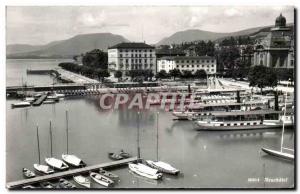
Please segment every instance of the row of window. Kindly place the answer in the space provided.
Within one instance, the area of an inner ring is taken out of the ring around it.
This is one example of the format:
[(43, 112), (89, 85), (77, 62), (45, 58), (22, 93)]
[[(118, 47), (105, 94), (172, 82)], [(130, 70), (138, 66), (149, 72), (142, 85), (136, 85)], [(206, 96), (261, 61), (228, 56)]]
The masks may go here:
[(142, 50), (124, 50), (120, 49), (119, 52), (131, 52), (129, 51), (134, 52), (143, 52), (141, 51), (148, 52), (152, 52), (153, 50), (152, 49)]
[[(136, 65), (131, 64), (131, 69), (142, 69), (143, 67), (143, 65), (141, 64), (134, 64)], [(128, 64), (124, 65), (125, 64), (120, 64), (119, 67), (121, 69), (125, 69), (123, 68), (128, 69), (129, 67), (129, 65)], [(148, 68), (148, 64), (145, 64), (144, 67), (145, 69)], [(155, 66), (152, 64), (149, 65), (150, 69), (151, 68)]]
[[(202, 67), (203, 68), (207, 67), (208, 69), (210, 66), (208, 65), (191, 65), (191, 69), (192, 68), (197, 67), (198, 68)], [(185, 68), (185, 65), (176, 65), (177, 68)], [(214, 65), (212, 63), (211, 68), (214, 68), (216, 66)], [(189, 68), (190, 66), (190, 65), (186, 65), (186, 68)]]
[(216, 60), (176, 60), (176, 63), (191, 63), (189, 62), (194, 63), (200, 63), (200, 61), (203, 63), (206, 61), (206, 63), (210, 63), (208, 62), (214, 63), (215, 61)]
[[(142, 63), (142, 59), (131, 59), (131, 63), (135, 63), (133, 62), (138, 63)], [(129, 61), (129, 59), (125, 59), (124, 61), (124, 59), (120, 59), (121, 64), (123, 62), (128, 63)], [(144, 59), (144, 62), (147, 63), (148, 59)], [(149, 60), (151, 64), (153, 61), (152, 59)]]
[[(142, 57), (142, 54), (134, 54), (136, 55), (132, 54), (131, 55), (132, 59), (134, 57)], [(125, 57), (130, 57), (130, 55), (126, 54), (124, 55), (120, 54), (119, 56), (120, 58)], [(149, 54), (149, 56), (146, 55), (148, 54), (144, 54), (144, 57), (148, 57), (152, 57), (152, 54)]]

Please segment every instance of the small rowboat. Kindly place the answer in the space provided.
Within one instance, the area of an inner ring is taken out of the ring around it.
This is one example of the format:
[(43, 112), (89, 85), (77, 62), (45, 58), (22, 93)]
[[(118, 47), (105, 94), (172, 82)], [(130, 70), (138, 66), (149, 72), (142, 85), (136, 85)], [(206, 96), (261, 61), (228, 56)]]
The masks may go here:
[(13, 109), (14, 108), (23, 107), (27, 107), (31, 105), (29, 102), (27, 102), (23, 101), (23, 102), (14, 103), (11, 105)]
[(77, 187), (72, 183), (68, 181), (65, 179), (61, 178), (60, 180), (59, 178), (58, 187), (58, 188), (65, 189), (73, 189)]
[(35, 173), (30, 170), (26, 168), (23, 168), (22, 170), (24, 177), (28, 178), (32, 178), (36, 176)]
[(102, 169), (101, 167), (99, 170), (99, 174), (100, 174), (113, 180), (115, 180), (119, 178), (119, 176), (107, 171)]
[(124, 159), (121, 155), (113, 153), (108, 153), (109, 158), (113, 160), (119, 160)]
[(125, 159), (131, 157), (131, 155), (130, 154), (125, 152), (122, 150), (121, 150), (119, 154), (119, 155)]
[(107, 177), (104, 176), (97, 173), (91, 172), (90, 175), (91, 178), (96, 182), (104, 186), (108, 187), (113, 185), (114, 181), (113, 181)]
[(75, 182), (82, 186), (87, 187), (85, 188), (90, 188), (91, 186), (91, 181), (87, 178), (81, 175), (77, 175), (79, 176), (74, 176), (73, 178)]
[(49, 167), (50, 166), (38, 164), (34, 164), (34, 169), (39, 172), (45, 174), (50, 174), (54, 173), (54, 170)]
[(22, 189), (38, 189), (40, 188), (30, 185), (25, 185), (27, 186), (23, 186)]
[(55, 188), (55, 185), (49, 182), (44, 182), (40, 183), (41, 188), (47, 189), (51, 189)]
[(159, 172), (171, 174), (176, 175), (178, 175), (180, 171), (169, 164), (164, 162), (160, 161), (155, 162), (150, 160), (147, 160), (145, 161), (147, 165), (153, 168), (158, 170)]
[(65, 170), (69, 168), (69, 167), (66, 163), (61, 160), (54, 158), (46, 158), (45, 161), (48, 165), (56, 169), (61, 170)]

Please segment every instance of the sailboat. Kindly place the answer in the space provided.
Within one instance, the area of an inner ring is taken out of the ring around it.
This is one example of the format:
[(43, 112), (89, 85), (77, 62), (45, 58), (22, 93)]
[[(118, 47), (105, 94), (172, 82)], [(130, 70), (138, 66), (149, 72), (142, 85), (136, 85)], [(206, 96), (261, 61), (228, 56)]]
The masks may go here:
[[(146, 177), (152, 179), (161, 179), (162, 177), (162, 173), (158, 172), (158, 170), (156, 169), (154, 169), (146, 165), (139, 162), (136, 163), (138, 164), (129, 163), (128, 166), (131, 171), (141, 176)], [(139, 115), (140, 113), (138, 111), (137, 133), (137, 145), (138, 159), (140, 158), (140, 154), (139, 139)]]
[(69, 167), (66, 163), (59, 159), (53, 157), (52, 150), (52, 135), (51, 120), (50, 123), (50, 135), (51, 151), (51, 157), (49, 158), (45, 158), (45, 161), (47, 164), (55, 169), (61, 170), (65, 170), (69, 168)]
[(286, 118), (286, 107), (287, 97), (287, 93), (286, 91), (285, 98), (284, 114), (283, 116), (281, 120), (282, 120), (282, 130), (281, 143), (281, 147), (280, 151), (270, 149), (266, 148), (261, 148), (262, 151), (270, 155), (285, 159), (290, 160), (294, 160), (294, 154), (283, 152), (283, 150), (295, 151), (293, 150), (288, 148), (284, 148), (283, 146), (283, 142), (285, 129), (285, 124), (287, 119)]
[(148, 160), (145, 161), (147, 165), (153, 168), (158, 170), (158, 172), (171, 174), (175, 175), (177, 175), (181, 172), (180, 171), (169, 164), (161, 161), (159, 161), (158, 156), (158, 119), (159, 111), (157, 114), (157, 159), (156, 161)]
[(68, 154), (68, 111), (66, 111), (66, 128), (67, 144), (67, 154), (62, 154), (62, 157), (63, 161), (72, 166), (77, 167), (83, 167), (87, 165), (79, 158), (76, 155)]
[(54, 170), (49, 167), (50, 166), (40, 164), (40, 152), (39, 140), (38, 125), (37, 128), (37, 139), (38, 149), (39, 163), (37, 164), (35, 164), (33, 165), (35, 170), (41, 173), (45, 174), (49, 174), (54, 173)]

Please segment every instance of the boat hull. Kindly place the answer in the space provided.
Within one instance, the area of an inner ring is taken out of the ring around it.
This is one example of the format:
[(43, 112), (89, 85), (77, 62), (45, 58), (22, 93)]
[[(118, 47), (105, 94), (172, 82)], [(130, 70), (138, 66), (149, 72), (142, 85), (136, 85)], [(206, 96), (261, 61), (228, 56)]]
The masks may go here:
[[(69, 167), (66, 163), (58, 159), (54, 158), (46, 158), (45, 161), (47, 164), (48, 165), (52, 167), (57, 170), (67, 170)], [(57, 163), (58, 162), (63, 164), (59, 166)]]
[(176, 169), (172, 170), (167, 169), (159, 166), (158, 165), (154, 165), (156, 164), (152, 161), (149, 161), (147, 160), (145, 161), (147, 165), (153, 168), (158, 170), (158, 172), (170, 174), (174, 175), (178, 175), (180, 172), (180, 171)]
[(278, 151), (265, 148), (261, 148), (262, 151), (270, 155), (274, 156), (288, 160), (294, 160), (294, 155), (292, 154), (285, 153)]
[[(90, 177), (96, 182), (101, 185), (108, 187), (112, 186), (113, 185), (113, 181), (110, 179), (104, 176), (97, 173), (90, 173)], [(95, 177), (97, 176), (101, 178), (101, 179)]]
[(33, 165), (35, 170), (38, 172), (45, 174), (50, 174), (54, 173), (54, 170), (49, 168), (49, 166), (37, 164), (35, 164)]
[(85, 177), (84, 177), (80, 175), (78, 176), (73, 177), (74, 181), (78, 184), (84, 187), (89, 188), (91, 187), (91, 183), (90, 180)]
[(158, 173), (159, 174), (149, 174), (137, 169), (135, 165), (137, 164), (130, 164), (128, 165), (130, 170), (135, 173), (141, 176), (146, 177), (152, 179), (156, 179), (154, 180), (160, 179), (162, 178), (162, 174)]

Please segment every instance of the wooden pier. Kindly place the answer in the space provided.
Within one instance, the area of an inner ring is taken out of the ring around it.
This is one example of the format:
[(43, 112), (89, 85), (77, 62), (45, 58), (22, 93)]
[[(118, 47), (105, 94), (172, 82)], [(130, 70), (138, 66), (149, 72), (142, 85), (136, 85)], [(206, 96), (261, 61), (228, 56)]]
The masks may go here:
[(33, 104), (33, 106), (40, 106), (47, 97), (47, 95), (43, 95), (37, 99)]
[[(83, 173), (88, 173), (91, 171), (98, 171), (99, 168), (111, 168), (120, 166), (125, 165), (131, 162), (135, 162), (139, 159), (136, 157), (132, 157), (130, 158), (116, 161), (99, 164), (97, 165), (89, 166), (82, 168), (74, 169), (66, 171), (59, 172), (52, 174), (48, 175), (38, 176), (34, 178), (26, 179), (7, 183), (6, 186), (9, 189), (18, 189), (23, 186), (37, 183), (47, 181), (53, 180), (65, 177), (70, 177), (74, 175), (85, 174)], [(20, 173), (22, 173), (21, 170)]]

